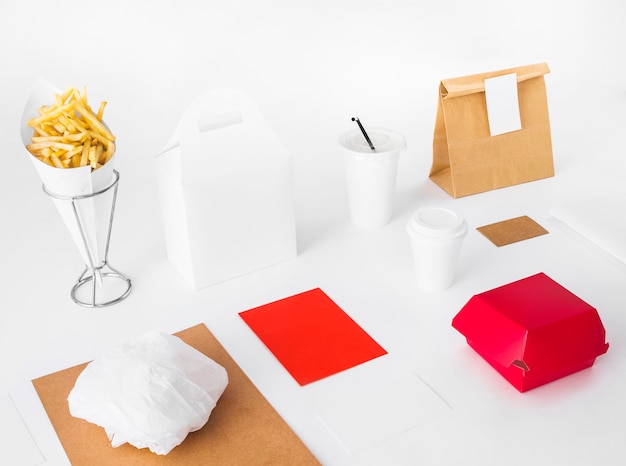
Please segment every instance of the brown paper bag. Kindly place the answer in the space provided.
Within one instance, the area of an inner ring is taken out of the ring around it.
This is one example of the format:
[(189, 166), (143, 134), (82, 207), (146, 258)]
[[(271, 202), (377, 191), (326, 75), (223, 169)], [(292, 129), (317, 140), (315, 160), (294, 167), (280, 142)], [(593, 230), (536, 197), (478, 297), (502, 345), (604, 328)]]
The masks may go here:
[[(429, 177), (454, 198), (460, 197), (554, 176), (550, 126), (544, 75), (550, 71), (546, 63), (542, 63), (492, 72), (442, 80), (439, 89), (439, 98), (433, 142), (433, 159)], [(516, 73), (521, 129), (492, 136), (490, 132), (485, 89), (485, 79), (506, 75)]]

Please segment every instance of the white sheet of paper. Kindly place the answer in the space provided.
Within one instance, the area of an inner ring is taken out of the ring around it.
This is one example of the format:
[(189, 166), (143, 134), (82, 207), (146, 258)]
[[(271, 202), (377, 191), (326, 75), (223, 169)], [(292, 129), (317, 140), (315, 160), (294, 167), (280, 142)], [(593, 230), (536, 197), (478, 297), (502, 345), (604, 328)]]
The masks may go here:
[(0, 396), (0, 437), (2, 440), (2, 451), (0, 457), (10, 461), (12, 466), (33, 466), (42, 464), (45, 460), (40, 451), (9, 395)]
[(492, 78), (488, 78), (484, 80), (488, 118), (491, 136), (493, 136), (522, 129), (520, 116), (517, 83), (517, 74), (513, 73)]
[(626, 192), (616, 192), (614, 194), (581, 201), (565, 203), (553, 207), (549, 212), (552, 216), (563, 223), (584, 238), (592, 243), (606, 253), (616, 258), (622, 263), (626, 265), (626, 244), (624, 240), (626, 236), (626, 218), (621, 213), (626, 202)]
[(433, 421), (452, 409), (426, 384), (415, 374), (390, 361), (391, 357), (387, 355), (360, 365), (319, 382), (325, 386), (314, 397), (313, 403), (316, 413), (325, 425), (351, 455), (371, 446), (384, 441), (418, 426)]

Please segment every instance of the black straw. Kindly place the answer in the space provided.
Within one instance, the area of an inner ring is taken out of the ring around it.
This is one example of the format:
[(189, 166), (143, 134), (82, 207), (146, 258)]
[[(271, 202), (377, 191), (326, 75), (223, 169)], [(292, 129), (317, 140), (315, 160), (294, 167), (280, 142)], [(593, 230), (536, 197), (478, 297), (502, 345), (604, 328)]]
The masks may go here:
[(356, 121), (359, 127), (371, 150), (375, 150), (375, 148), (372, 143), (369, 137), (361, 123), (358, 117), (352, 117), (352, 121)]

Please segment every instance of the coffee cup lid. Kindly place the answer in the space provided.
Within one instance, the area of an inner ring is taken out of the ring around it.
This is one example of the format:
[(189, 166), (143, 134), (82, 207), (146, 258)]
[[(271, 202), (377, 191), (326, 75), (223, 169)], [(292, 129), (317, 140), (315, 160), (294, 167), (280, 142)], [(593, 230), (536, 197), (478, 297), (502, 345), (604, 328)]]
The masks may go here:
[(374, 158), (387, 155), (395, 152), (404, 150), (406, 147), (406, 142), (404, 136), (397, 131), (385, 128), (377, 127), (369, 127), (368, 133), (375, 148), (373, 152), (360, 130), (356, 128), (347, 131), (340, 135), (338, 141), (340, 146), (349, 151), (365, 155), (369, 157)]
[(468, 229), (466, 221), (459, 215), (453, 211), (446, 208), (434, 206), (425, 206), (415, 211), (410, 218), (407, 226), (410, 231), (436, 239), (452, 239), (466, 234)]

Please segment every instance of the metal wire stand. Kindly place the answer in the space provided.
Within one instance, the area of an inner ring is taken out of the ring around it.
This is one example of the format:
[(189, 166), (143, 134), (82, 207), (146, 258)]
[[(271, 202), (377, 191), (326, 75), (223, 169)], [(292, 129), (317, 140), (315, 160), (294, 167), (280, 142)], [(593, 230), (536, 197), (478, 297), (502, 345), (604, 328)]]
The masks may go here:
[[(113, 169), (115, 180), (107, 187), (94, 193), (77, 196), (64, 196), (50, 192), (43, 184), (43, 191), (53, 198), (71, 202), (72, 208), (82, 239), (89, 262), (79, 277), (77, 282), (71, 290), (71, 297), (74, 302), (82, 306), (94, 308), (107, 306), (120, 302), (129, 295), (132, 287), (131, 279), (108, 264), (108, 254), (119, 179), (119, 173)], [(113, 190), (104, 257), (101, 263), (96, 265), (92, 259), (97, 254), (91, 254), (84, 222), (79, 213), (78, 206), (79, 201), (101, 195), (112, 189)], [(122, 282), (115, 286), (122, 285), (119, 292), (112, 297), (102, 298), (105, 294), (104, 285), (111, 279)], [(91, 283), (90, 301), (79, 298), (79, 290)]]

